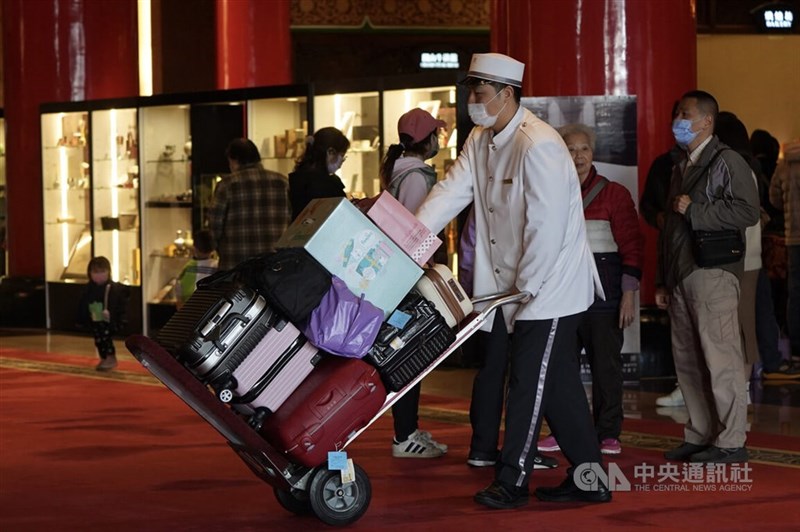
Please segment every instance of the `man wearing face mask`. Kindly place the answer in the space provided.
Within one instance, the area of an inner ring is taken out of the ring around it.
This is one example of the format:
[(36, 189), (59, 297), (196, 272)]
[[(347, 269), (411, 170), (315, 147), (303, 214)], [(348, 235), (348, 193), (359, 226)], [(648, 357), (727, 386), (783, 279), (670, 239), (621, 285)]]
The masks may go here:
[(743, 272), (743, 260), (707, 268), (698, 267), (692, 245), (693, 231), (715, 231), (738, 229), (741, 233), (759, 221), (759, 197), (750, 168), (743, 158), (723, 144), (713, 134), (719, 106), (713, 96), (703, 91), (691, 91), (682, 96), (673, 125), (674, 140), (684, 149), (681, 159), (673, 168), (663, 229), (660, 235), (656, 299), (657, 307), (669, 310), (673, 353), (678, 380), (690, 418), (684, 429), (684, 444), (664, 454), (668, 460), (714, 463), (747, 462), (746, 435), (747, 401), (738, 313), (740, 282)]
[[(496, 426), (476, 428), (471, 442), (470, 465), (495, 465), (495, 481), (475, 495), (475, 502), (495, 509), (517, 508), (528, 503), (530, 475), (535, 465), (537, 439), (544, 416), (572, 467), (601, 462), (601, 455), (580, 376), (578, 361), (574, 354), (578, 324), (583, 314), (602, 290), (586, 235), (579, 179), (569, 151), (558, 133), (519, 104), (525, 65), (507, 56), (493, 53), (474, 55), (464, 84), (469, 88), (469, 113), (475, 126), (445, 180), (438, 182), (417, 212), (418, 219), (436, 233), (473, 201), (475, 214), (475, 247), (473, 293), (478, 296), (500, 292), (528, 291), (533, 297), (528, 303), (496, 311), (483, 329), (490, 331), (485, 366), (476, 378), (473, 407), (496, 411)], [(602, 484), (591, 491), (576, 486), (571, 469), (561, 486), (536, 489), (536, 497), (550, 501), (608, 502), (612, 496)], [(503, 399), (502, 376), (510, 359), (504, 443), (499, 453), (496, 448), (499, 417)]]

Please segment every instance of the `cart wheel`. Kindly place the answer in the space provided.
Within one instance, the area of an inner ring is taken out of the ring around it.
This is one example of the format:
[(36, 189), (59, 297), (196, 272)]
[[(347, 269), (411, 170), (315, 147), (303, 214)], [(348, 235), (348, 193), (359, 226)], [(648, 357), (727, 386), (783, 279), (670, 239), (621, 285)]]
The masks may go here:
[(277, 488), (274, 488), (274, 493), (279, 503), (283, 508), (292, 513), (298, 515), (307, 515), (311, 514), (311, 505), (309, 499), (308, 493), (300, 490), (292, 489), (290, 491)]
[(233, 398), (233, 394), (231, 390), (229, 389), (224, 389), (219, 392), (219, 399), (224, 403), (229, 403)]
[(332, 471), (324, 467), (320, 467), (314, 474), (310, 484), (309, 493), (310, 505), (314, 514), (326, 524), (337, 526), (347, 525), (356, 521), (367, 511), (371, 498), (371, 486), (368, 476), (360, 466), (355, 465), (355, 481), (344, 485), (341, 480), (341, 472), (337, 470)]

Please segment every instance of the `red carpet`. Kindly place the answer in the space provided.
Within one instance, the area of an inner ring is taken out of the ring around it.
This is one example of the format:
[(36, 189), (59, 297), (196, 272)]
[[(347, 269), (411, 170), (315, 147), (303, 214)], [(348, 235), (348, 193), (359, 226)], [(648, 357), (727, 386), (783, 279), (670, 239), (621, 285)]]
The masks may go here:
[[(213, 531), (317, 529), (328, 528), (313, 517), (297, 517), (286, 512), (277, 504), (270, 487), (258, 480), (224, 443), (221, 437), (163, 387), (151, 385), (4, 367), (0, 371), (0, 525), (3, 530), (192, 530)], [(433, 460), (398, 460), (390, 457), (391, 420), (385, 416), (348, 449), (350, 456), (366, 470), (372, 483), (372, 502), (364, 517), (349, 528), (356, 530), (485, 530), (496, 526), (508, 530), (555, 530), (667, 528), (677, 529), (703, 527), (709, 530), (756, 529), (794, 529), (800, 520), (800, 468), (753, 463), (747, 492), (656, 491), (653, 479), (650, 491), (619, 492), (610, 505), (546, 504), (533, 500), (529, 506), (516, 511), (491, 511), (472, 503), (472, 494), (490, 482), (492, 471), (470, 469), (464, 465), (470, 428), (461, 423), (437, 421), (425, 416), (421, 424), (451, 446), (446, 458)], [(664, 462), (659, 451), (627, 445), (624, 454), (614, 460), (635, 486), (634, 467), (647, 463), (657, 471)], [(672, 424), (626, 420), (625, 430), (680, 436), (679, 428)], [(463, 417), (463, 402), (425, 397), (426, 410), (450, 410)], [(558, 484), (564, 475), (564, 467), (551, 471), (535, 472), (532, 486)]]

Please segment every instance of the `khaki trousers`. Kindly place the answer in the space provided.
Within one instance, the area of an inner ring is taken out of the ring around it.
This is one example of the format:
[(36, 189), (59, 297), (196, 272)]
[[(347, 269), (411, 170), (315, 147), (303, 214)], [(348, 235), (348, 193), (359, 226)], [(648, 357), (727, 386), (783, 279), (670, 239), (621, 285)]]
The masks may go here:
[(673, 290), (669, 309), (673, 353), (678, 380), (690, 418), (685, 427), (685, 441), (698, 445), (713, 445), (723, 448), (735, 448), (744, 446), (746, 437), (747, 406), (743, 356), (738, 311), (740, 293), (739, 282), (735, 275), (722, 269), (701, 269), (693, 272)]

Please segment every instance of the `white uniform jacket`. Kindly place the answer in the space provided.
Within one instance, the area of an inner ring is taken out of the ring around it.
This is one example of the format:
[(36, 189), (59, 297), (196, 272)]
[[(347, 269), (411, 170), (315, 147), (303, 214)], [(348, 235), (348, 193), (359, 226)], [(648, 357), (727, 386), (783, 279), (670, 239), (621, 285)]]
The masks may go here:
[[(603, 297), (594, 259), (587, 242), (579, 179), (567, 148), (557, 132), (521, 106), (510, 122), (498, 135), (488, 128), (475, 127), (471, 132), (458, 159), (442, 181), (438, 182), (416, 213), (417, 218), (436, 234), (469, 204), (475, 201), (476, 239), (473, 294), (479, 296), (516, 289), (530, 292), (535, 298), (519, 308), (506, 307), (504, 311), (508, 332), (512, 331), (515, 320), (545, 320), (583, 312), (593, 303), (595, 293)], [(493, 320), (491, 316), (482, 329), (491, 330)]]

